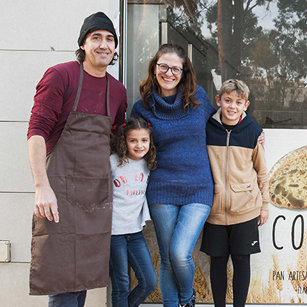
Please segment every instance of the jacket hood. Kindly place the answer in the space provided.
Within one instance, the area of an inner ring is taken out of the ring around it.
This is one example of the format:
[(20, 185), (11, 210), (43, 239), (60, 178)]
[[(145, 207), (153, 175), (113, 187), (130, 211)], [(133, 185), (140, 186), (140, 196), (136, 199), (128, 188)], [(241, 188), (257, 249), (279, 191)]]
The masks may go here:
[[(248, 112), (244, 112), (244, 110), (242, 114), (242, 118), (241, 122), (234, 126), (233, 130), (238, 131), (240, 131), (248, 126), (254, 122), (252, 118), (249, 114)], [(213, 125), (220, 126), (224, 131), (225, 129), (221, 120), (221, 109), (220, 107), (217, 111), (209, 120)]]

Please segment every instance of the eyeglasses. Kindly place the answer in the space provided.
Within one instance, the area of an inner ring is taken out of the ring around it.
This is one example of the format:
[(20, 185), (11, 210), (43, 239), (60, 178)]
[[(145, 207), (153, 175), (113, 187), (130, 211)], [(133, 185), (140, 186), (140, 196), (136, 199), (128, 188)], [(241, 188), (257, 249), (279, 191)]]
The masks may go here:
[(157, 65), (160, 71), (160, 72), (165, 73), (167, 73), (169, 69), (170, 71), (171, 69), (172, 74), (174, 75), (178, 75), (182, 73), (183, 69), (177, 66), (173, 66), (171, 67), (166, 64), (162, 63), (158, 63), (155, 65)]

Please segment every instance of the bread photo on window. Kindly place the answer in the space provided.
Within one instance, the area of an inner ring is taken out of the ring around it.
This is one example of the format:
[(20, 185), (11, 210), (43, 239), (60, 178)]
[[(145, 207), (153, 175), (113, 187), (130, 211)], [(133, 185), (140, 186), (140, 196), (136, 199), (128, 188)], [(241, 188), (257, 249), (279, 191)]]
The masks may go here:
[(303, 209), (307, 208), (307, 145), (290, 152), (281, 158), (272, 168), (269, 173), (269, 185), (270, 199), (273, 204), (278, 207), (282, 207), (290, 209)]

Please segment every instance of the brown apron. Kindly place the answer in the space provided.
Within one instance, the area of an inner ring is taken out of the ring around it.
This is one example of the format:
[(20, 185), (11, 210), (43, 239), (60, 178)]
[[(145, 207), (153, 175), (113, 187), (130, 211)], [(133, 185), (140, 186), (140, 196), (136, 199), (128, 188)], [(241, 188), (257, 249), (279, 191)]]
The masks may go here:
[(50, 184), (57, 198), (60, 222), (58, 224), (33, 216), (32, 233), (32, 244), (31, 248), (32, 256), (30, 272), (30, 294), (35, 295), (66, 293), (107, 286), (109, 275), (109, 254), (112, 212), (112, 195), (111, 174), (109, 161), (110, 149), (110, 134), (112, 123), (109, 105), (109, 84), (107, 76), (106, 102), (107, 116), (76, 112), (82, 88), (83, 74), (83, 68), (80, 64), (80, 74), (78, 88), (73, 110), (69, 115), (63, 131), (55, 147), (47, 158), (47, 172)]

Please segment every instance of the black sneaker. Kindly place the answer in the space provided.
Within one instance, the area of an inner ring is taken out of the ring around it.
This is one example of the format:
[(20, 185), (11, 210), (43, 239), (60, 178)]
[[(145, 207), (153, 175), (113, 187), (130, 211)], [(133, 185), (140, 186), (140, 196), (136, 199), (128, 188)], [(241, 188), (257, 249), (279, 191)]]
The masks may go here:
[(196, 293), (194, 289), (193, 290), (193, 294), (191, 298), (189, 303), (183, 304), (179, 304), (179, 307), (194, 307), (196, 303)]

